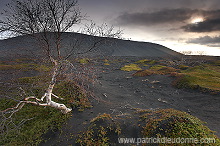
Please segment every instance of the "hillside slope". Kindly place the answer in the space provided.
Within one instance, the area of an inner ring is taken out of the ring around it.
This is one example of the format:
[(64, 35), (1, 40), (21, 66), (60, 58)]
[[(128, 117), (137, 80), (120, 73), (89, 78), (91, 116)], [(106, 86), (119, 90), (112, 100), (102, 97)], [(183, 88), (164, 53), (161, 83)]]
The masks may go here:
[[(90, 52), (85, 55), (96, 56), (100, 55), (105, 56), (136, 56), (141, 57), (139, 56), (158, 57), (176, 57), (181, 56), (181, 54), (161, 45), (156, 44), (147, 42), (138, 42), (126, 40), (114, 39), (106, 38), (107, 41), (91, 52)], [(25, 56), (37, 57), (37, 55), (42, 55), (42, 43), (40, 43), (30, 36), (26, 35), (27, 36), (21, 36), (8, 39), (4, 40), (0, 40), (0, 58), (16, 57)], [(93, 43), (95, 41), (99, 40), (104, 38), (97, 37), (76, 33), (62, 33), (62, 42), (61, 44), (64, 54), (69, 52), (73, 47), (75, 54), (86, 51)], [(52, 40), (54, 33), (48, 33), (49, 38)], [(54, 46), (54, 42), (51, 40), (51, 46)], [(38, 35), (40, 34), (35, 34)]]

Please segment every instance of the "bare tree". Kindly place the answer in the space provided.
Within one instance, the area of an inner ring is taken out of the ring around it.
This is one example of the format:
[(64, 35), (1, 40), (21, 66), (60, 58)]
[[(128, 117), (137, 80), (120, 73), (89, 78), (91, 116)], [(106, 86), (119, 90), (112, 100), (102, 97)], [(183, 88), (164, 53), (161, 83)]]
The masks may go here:
[[(26, 104), (32, 104), (40, 106), (49, 106), (58, 109), (65, 114), (71, 111), (72, 109), (67, 107), (63, 104), (58, 103), (53, 101), (52, 98), (53, 97), (61, 99), (53, 93), (53, 89), (56, 83), (58, 75), (62, 74), (64, 68), (72, 65), (67, 59), (76, 52), (73, 50), (79, 47), (84, 42), (82, 38), (76, 39), (75, 43), (72, 48), (70, 48), (66, 54), (62, 53), (62, 44), (61, 46), (63, 32), (72, 30), (74, 25), (79, 24), (86, 16), (82, 15), (77, 3), (77, 0), (13, 0), (13, 2), (7, 5), (8, 9), (4, 11), (4, 20), (0, 20), (0, 32), (10, 32), (16, 35), (29, 35), (33, 36), (36, 40), (40, 42), (42, 50), (43, 50), (45, 55), (50, 61), (53, 65), (53, 70), (51, 76), (51, 80), (49, 85), (44, 95), (40, 99), (34, 96), (26, 97), (18, 103), (15, 107), (6, 109), (1, 113), (14, 115), (13, 114), (18, 111)], [(93, 23), (91, 25), (87, 25), (86, 29), (84, 29), (84, 33), (91, 35), (101, 36), (103, 38), (99, 39), (93, 40), (94, 42), (87, 47), (86, 51), (81, 51), (76, 54), (82, 54), (90, 51), (98, 46), (102, 44), (106, 37), (117, 37), (121, 35), (121, 30), (115, 31), (113, 27), (107, 27), (107, 25), (97, 26)], [(55, 48), (52, 47), (52, 41), (54, 42)], [(50, 32), (52, 32), (54, 36), (52, 37)]]

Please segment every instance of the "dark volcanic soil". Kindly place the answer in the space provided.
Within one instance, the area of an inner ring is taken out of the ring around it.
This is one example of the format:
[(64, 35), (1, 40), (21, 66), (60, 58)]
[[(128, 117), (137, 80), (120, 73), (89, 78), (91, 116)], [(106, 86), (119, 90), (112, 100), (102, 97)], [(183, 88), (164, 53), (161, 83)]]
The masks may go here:
[(132, 72), (121, 71), (120, 67), (124, 66), (127, 62), (110, 63), (110, 65), (102, 65), (105, 63), (102, 61), (96, 63), (100, 70), (100, 74), (98, 74), (98, 78), (93, 90), (96, 97), (91, 99), (92, 105), (93, 103), (93, 108), (85, 110), (84, 112), (79, 112), (73, 111), (73, 115), (71, 119), (66, 123), (62, 129), (62, 132), (51, 132), (44, 136), (47, 139), (50, 139), (41, 145), (75, 145), (75, 135), (83, 131), (87, 127), (90, 120), (96, 116), (101, 113), (115, 114), (116, 115), (123, 114), (131, 112), (131, 108), (151, 109), (160, 108), (172, 108), (190, 113), (192, 115), (197, 117), (203, 121), (208, 123), (206, 124), (211, 130), (216, 131), (216, 134), (219, 138), (220, 134), (220, 108), (219, 95), (211, 95), (207, 93), (201, 93), (197, 91), (182, 89), (178, 89), (170, 85), (174, 79), (168, 75), (153, 75), (145, 77), (134, 77), (131, 75), (135, 72), (131, 71)]

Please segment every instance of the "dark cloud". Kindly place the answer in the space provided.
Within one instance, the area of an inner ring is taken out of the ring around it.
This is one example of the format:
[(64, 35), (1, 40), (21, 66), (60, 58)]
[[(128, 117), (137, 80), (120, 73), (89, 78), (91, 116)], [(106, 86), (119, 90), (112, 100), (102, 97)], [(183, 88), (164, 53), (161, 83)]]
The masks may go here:
[(194, 24), (189, 24), (182, 27), (182, 29), (183, 29), (188, 32), (207, 32), (220, 31), (220, 10), (215, 10), (213, 11), (202, 11), (200, 12), (202, 16), (205, 20), (202, 22)]
[[(175, 28), (175, 27), (179, 27), (185, 31), (188, 32), (205, 32), (220, 31), (220, 10), (207, 10), (195, 9), (182, 8), (178, 9), (164, 9), (159, 11), (153, 12), (149, 12), (129, 13), (125, 13), (121, 15), (116, 18), (116, 21), (118, 25), (139, 25), (144, 26), (157, 25), (161, 25), (168, 24)], [(203, 17), (205, 21), (200, 23), (192, 24), (190, 22), (191, 18), (192, 19), (197, 17)]]
[(184, 22), (189, 19), (192, 15), (194, 13), (198, 13), (198, 10), (193, 10), (189, 9), (185, 8), (187, 9), (166, 9), (155, 12), (150, 12), (152, 13), (147, 12), (131, 13), (125, 13), (117, 17), (116, 20), (120, 25), (153, 25), (169, 23), (179, 23)]
[(188, 40), (187, 43), (191, 43), (196, 44), (204, 45), (212, 47), (220, 47), (220, 36), (210, 37), (212, 36), (204, 36), (202, 37), (191, 39)]
[(181, 27), (187, 32), (207, 32), (220, 31), (220, 18), (218, 19), (204, 20), (206, 21), (202, 22), (194, 24), (189, 24), (185, 26)]

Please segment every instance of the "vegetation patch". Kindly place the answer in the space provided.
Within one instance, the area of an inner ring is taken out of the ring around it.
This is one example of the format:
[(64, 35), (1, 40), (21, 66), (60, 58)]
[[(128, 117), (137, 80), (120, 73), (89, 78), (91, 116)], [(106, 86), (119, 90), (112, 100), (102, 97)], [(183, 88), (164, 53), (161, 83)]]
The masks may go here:
[[(208, 127), (204, 126), (204, 122), (201, 121), (197, 118), (184, 112), (179, 111), (174, 109), (159, 109), (153, 110), (145, 109), (147, 110), (141, 109), (137, 109), (133, 112), (129, 113), (125, 113), (122, 115), (117, 115), (103, 114), (99, 115), (91, 120), (87, 129), (87, 130), (78, 135), (77, 143), (81, 145), (118, 145), (118, 138), (130, 137), (139, 138), (151, 137), (160, 138), (166, 137), (169, 138), (196, 138), (199, 140), (202, 138), (212, 138), (214, 143), (210, 143), (210, 145), (219, 145), (220, 143), (219, 139), (214, 134)], [(185, 145), (193, 145), (191, 142)], [(164, 144), (160, 143), (159, 145), (168, 145), (168, 144)], [(169, 144), (171, 145), (179, 145), (177, 144)]]
[(150, 62), (152, 60), (144, 59), (142, 60), (137, 61), (134, 63), (141, 64), (145, 64)]
[[(0, 135), (0, 145), (39, 145), (43, 140), (42, 135), (46, 134), (49, 131), (54, 131), (59, 130), (66, 119), (70, 117), (70, 114), (64, 115), (60, 111), (53, 108), (47, 107), (42, 107), (29, 104), (26, 104), (21, 110), (16, 113), (10, 119), (10, 117), (5, 121), (4, 117), (0, 117)], [(0, 106), (0, 112), (10, 107), (14, 107), (20, 99), (22, 98), (21, 95), (25, 96), (35, 96), (39, 98), (43, 95), (44, 91), (47, 87), (48, 77), (44, 76), (40, 77), (30, 77), (20, 78), (17, 82), (22, 89), (20, 91), (16, 88), (11, 88), (10, 95), (15, 99), (8, 99), (0, 98), (1, 105)], [(58, 96), (63, 98), (64, 100), (60, 101), (59, 99), (53, 99), (54, 101), (66, 104), (66, 105), (76, 109), (79, 111), (83, 111), (86, 108), (92, 107), (88, 99), (74, 83), (70, 81), (62, 81), (55, 85), (54, 89), (54, 93)], [(8, 122), (6, 127), (4, 126), (4, 122)], [(2, 90), (1, 93), (5, 93)]]
[(142, 71), (138, 71), (132, 75), (135, 76), (139, 77), (148, 76), (156, 73), (154, 72), (156, 71), (149, 70), (140, 70)]
[(105, 62), (109, 62), (110, 61), (106, 59), (102, 60)]
[[(14, 115), (10, 122), (11, 123), (7, 123), (7, 127), (1, 125), (1, 127), (0, 145), (39, 145), (42, 140), (43, 140), (42, 135), (48, 132), (49, 131), (55, 131), (59, 129), (63, 123), (70, 115), (65, 115), (55, 109), (51, 108), (45, 108), (37, 106), (31, 105), (25, 105), (21, 110)], [(0, 110), (16, 105), (16, 102), (12, 100), (5, 99), (5, 100), (1, 99), (1, 103)], [(3, 124), (4, 120), (3, 122), (1, 118), (1, 124)]]
[[(218, 60), (216, 61), (212, 61), (208, 64), (204, 64), (192, 67), (184, 65), (178, 65), (177, 68), (171, 67), (164, 64), (154, 65), (152, 66), (148, 69), (143, 70), (138, 66), (141, 65), (145, 65), (145, 63), (152, 64), (159, 63), (158, 61), (152, 60), (143, 59), (143, 60), (136, 61), (137, 64), (133, 64), (125, 65), (125, 66), (121, 68), (121, 70), (128, 71), (138, 71), (132, 75), (134, 76), (143, 77), (143, 76), (147, 76), (155, 74), (162, 75), (169, 75), (176, 78), (172, 83), (172, 85), (178, 88), (198, 89), (204, 92), (209, 92), (213, 94), (218, 94), (220, 91), (220, 64)], [(150, 61), (151, 63), (148, 62)]]
[(178, 73), (176, 72), (180, 70), (174, 68), (165, 66), (157, 65), (158, 66), (154, 66), (149, 69), (137, 71), (137, 72), (133, 74), (133, 76), (144, 77), (142, 76), (147, 76), (155, 74), (161, 74), (159, 75), (169, 74)]
[(87, 58), (81, 58), (83, 59), (79, 59), (78, 62), (82, 64), (86, 64), (89, 63), (90, 60)]
[(220, 60), (215, 60), (217, 61), (212, 61), (210, 64), (214, 66), (220, 66)]
[(159, 62), (155, 60), (150, 60), (148, 63), (148, 64), (153, 65)]
[(46, 72), (51, 70), (51, 67), (50, 67), (43, 65), (36, 64), (32, 63), (25, 63), (20, 64), (0, 64), (0, 70), (20, 70), (25, 71), (29, 70), (44, 71)]
[(204, 90), (207, 89), (220, 92), (220, 67), (218, 66), (214, 66), (209, 64), (205, 64), (199, 66), (191, 67), (181, 72), (184, 74), (184, 75), (178, 78), (173, 83), (173, 85), (179, 88), (183, 88), (198, 89)]
[(107, 63), (104, 63), (104, 65), (108, 65), (107, 66), (111, 64)]
[[(211, 143), (210, 145), (219, 145), (220, 143), (219, 139), (215, 136), (213, 131), (211, 131), (208, 127), (204, 126), (204, 123), (197, 118), (192, 116), (188, 114), (187, 113), (172, 109), (161, 109), (157, 110), (146, 110), (144, 114), (143, 110), (140, 116), (141, 120), (145, 122), (145, 126), (143, 126), (143, 128), (142, 133), (144, 137), (158, 137), (163, 138), (161, 137), (178, 138), (178, 137), (185, 138), (196, 138), (199, 140), (202, 138), (213, 138), (215, 141), (215, 143)], [(190, 144), (185, 144), (188, 145), (192, 145), (192, 143), (188, 143)]]
[(159, 70), (167, 66), (160, 65), (156, 65), (151, 67), (148, 69), (155, 70)]
[(125, 65), (125, 66), (121, 68), (121, 70), (126, 71), (136, 71), (143, 70), (136, 64), (128, 64), (130, 65)]
[(189, 68), (189, 66), (183, 65), (179, 65), (178, 68), (182, 70), (185, 70)]
[(90, 123), (90, 125), (86, 131), (79, 135), (79, 137), (77, 141), (79, 144), (84, 146), (85, 145), (91, 146), (100, 145), (104, 146), (111, 145), (109, 144), (113, 142), (111, 141), (117, 141), (118, 136), (121, 132), (121, 129), (118, 123), (114, 121), (110, 114), (104, 114), (106, 113), (99, 115), (91, 120)]
[(174, 72), (179, 72), (179, 70), (172, 67), (164, 67), (162, 68), (158, 70), (157, 69), (158, 74), (170, 74)]
[(77, 109), (79, 111), (83, 111), (87, 108), (91, 108), (92, 106), (87, 97), (83, 91), (81, 91), (80, 87), (76, 85), (73, 81), (63, 81), (61, 82), (55, 86), (54, 90), (54, 94), (60, 97), (64, 97), (66, 101), (64, 104), (70, 105), (72, 109)]

